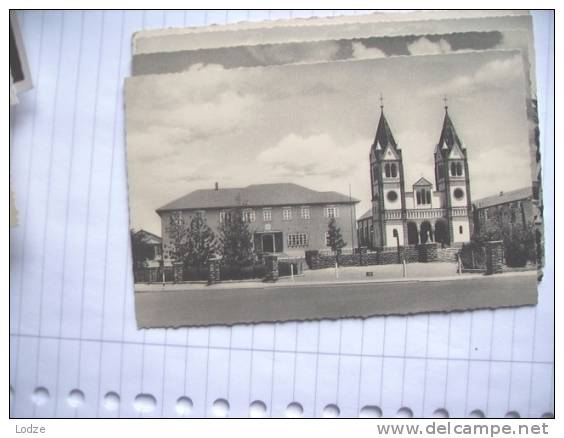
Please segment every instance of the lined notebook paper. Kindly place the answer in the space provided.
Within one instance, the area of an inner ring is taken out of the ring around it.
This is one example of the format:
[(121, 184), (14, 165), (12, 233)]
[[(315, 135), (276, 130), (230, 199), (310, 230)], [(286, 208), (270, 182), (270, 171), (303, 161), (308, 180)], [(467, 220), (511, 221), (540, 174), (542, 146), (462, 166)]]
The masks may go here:
[(142, 29), (318, 15), (334, 15), (331, 11), (316, 12), (136, 11), (28, 11), (18, 13), (35, 88), (21, 97), (20, 104), (11, 110), (11, 168), (20, 225), (11, 231), (10, 266), (10, 412), (13, 417), (171, 417), (284, 415), (356, 417), (360, 415), (465, 417), (470, 415), (538, 417), (554, 411), (553, 204), (553, 154), (552, 23), (548, 13), (534, 15), (546, 222), (546, 266), (537, 307), (332, 321), (246, 325), (226, 327), (136, 330), (128, 230), (127, 186), (123, 117), (123, 79), (130, 74), (132, 32)]

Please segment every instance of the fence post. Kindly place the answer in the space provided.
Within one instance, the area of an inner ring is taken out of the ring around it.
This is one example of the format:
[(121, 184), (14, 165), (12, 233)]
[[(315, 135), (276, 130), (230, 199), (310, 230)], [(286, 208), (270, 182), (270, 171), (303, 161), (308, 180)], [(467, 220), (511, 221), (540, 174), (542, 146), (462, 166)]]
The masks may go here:
[(177, 261), (173, 263), (173, 277), (174, 283), (178, 283), (183, 281), (184, 278), (183, 273), (183, 262), (181, 261)]
[(208, 280), (207, 284), (210, 285), (220, 282), (221, 275), (220, 272), (220, 259), (217, 257), (211, 257), (208, 261), (209, 270), (208, 275)]
[(264, 256), (264, 259), (266, 267), (266, 275), (264, 280), (268, 282), (276, 282), (279, 278), (278, 259), (276, 255), (269, 254)]
[(503, 241), (489, 241), (485, 243), (486, 259), (486, 275), (490, 275), (502, 272), (503, 270)]

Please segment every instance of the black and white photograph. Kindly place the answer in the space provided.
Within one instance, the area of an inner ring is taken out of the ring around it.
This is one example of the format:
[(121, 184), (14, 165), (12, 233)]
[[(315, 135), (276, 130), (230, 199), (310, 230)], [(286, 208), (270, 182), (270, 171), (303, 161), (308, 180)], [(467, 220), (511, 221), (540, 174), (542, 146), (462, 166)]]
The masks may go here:
[[(65, 429), (83, 432), (83, 420), (115, 435), (115, 418), (132, 433), (178, 434), (180, 427), (206, 436), (208, 423), (189, 419), (286, 419), (276, 425), (302, 427), (295, 419), (375, 419), (364, 424), (376, 435), (461, 434), (551, 434), (555, 416), (555, 281), (555, 239), (554, 10), (184, 9), (103, 9), (23, 9), (24, 3), (9, 13), (10, 54), (9, 159), (10, 204), (8, 300), (9, 318), (9, 432), (53, 435)], [(238, 435), (229, 422), (227, 434)]]
[[(336, 297), (350, 302), (331, 310), (327, 316), (372, 312), (371, 301), (382, 312), (409, 312), (536, 303), (538, 248), (541, 242), (532, 175), (527, 114), (528, 83), (520, 51), (490, 51), (455, 54), (381, 58), (307, 64), (228, 69), (218, 64), (194, 64), (182, 73), (138, 76), (126, 80), (126, 100), (132, 252), (136, 298), (147, 325), (157, 310), (164, 325), (162, 307), (149, 304), (164, 293), (171, 306), (170, 313), (182, 313), (191, 299), (204, 300), (213, 293), (228, 294), (222, 312), (231, 312), (233, 300), (253, 296), (257, 315), (245, 314), (246, 319), (278, 318), (267, 311), (260, 295), (276, 290), (276, 309), (283, 308), (284, 318), (305, 318), (304, 309), (324, 299), (321, 285), (329, 285)], [(377, 291), (382, 282), (395, 282), (400, 289), (392, 299)], [(440, 46), (446, 43), (420, 38), (409, 43)], [(496, 292), (489, 301), (481, 296), (488, 287)], [(412, 303), (415, 294), (426, 303), (419, 308)], [(344, 283), (354, 288), (358, 296), (338, 287)], [(445, 291), (435, 291), (438, 280)], [(170, 316), (172, 325), (182, 316)]]

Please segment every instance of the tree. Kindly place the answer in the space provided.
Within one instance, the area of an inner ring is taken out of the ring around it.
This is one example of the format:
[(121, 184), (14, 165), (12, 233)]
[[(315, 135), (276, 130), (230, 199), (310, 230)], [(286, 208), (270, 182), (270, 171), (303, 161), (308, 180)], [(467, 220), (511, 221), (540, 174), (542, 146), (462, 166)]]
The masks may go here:
[(167, 232), (170, 238), (171, 249), (170, 254), (173, 261), (178, 262), (184, 262), (187, 251), (188, 231), (188, 227), (185, 219), (181, 213), (175, 212), (170, 216), (169, 225), (167, 228)]
[(132, 229), (130, 230), (131, 240), (132, 255), (133, 261), (135, 268), (139, 269), (144, 267), (146, 262), (152, 258), (154, 254), (154, 250), (152, 246), (147, 243), (140, 234), (136, 232)]
[(204, 217), (200, 214), (196, 214), (192, 219), (187, 233), (184, 260), (186, 266), (201, 267), (207, 265), (209, 258), (215, 255), (218, 249), (217, 241), (213, 230), (208, 226)]
[(348, 244), (343, 240), (341, 232), (340, 227), (338, 227), (336, 223), (335, 218), (331, 218), (328, 225), (328, 237), (327, 241), (328, 245), (331, 249), (333, 251), (338, 255), (341, 253), (342, 248)]
[(222, 264), (239, 268), (252, 265), (256, 262), (256, 256), (252, 242), (253, 236), (247, 224), (243, 219), (242, 208), (235, 208), (227, 212), (224, 220), (221, 224), (219, 229), (222, 260)]

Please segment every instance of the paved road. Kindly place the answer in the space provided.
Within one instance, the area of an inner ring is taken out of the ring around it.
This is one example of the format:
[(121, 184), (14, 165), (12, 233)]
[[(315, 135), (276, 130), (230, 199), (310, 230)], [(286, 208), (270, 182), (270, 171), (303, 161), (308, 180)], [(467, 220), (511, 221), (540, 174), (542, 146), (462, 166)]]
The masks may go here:
[(444, 280), (426, 280), (380, 283), (327, 284), (290, 286), (283, 284), (260, 287), (232, 289), (209, 287), (199, 290), (180, 290), (135, 292), (135, 301), (138, 326), (148, 328), (152, 327), (196, 325), (229, 324), (240, 322), (253, 322), (314, 319), (348, 317), (364, 317), (386, 314), (405, 314), (435, 311), (476, 309), (480, 308), (531, 305), (537, 304), (537, 288), (536, 271)]

